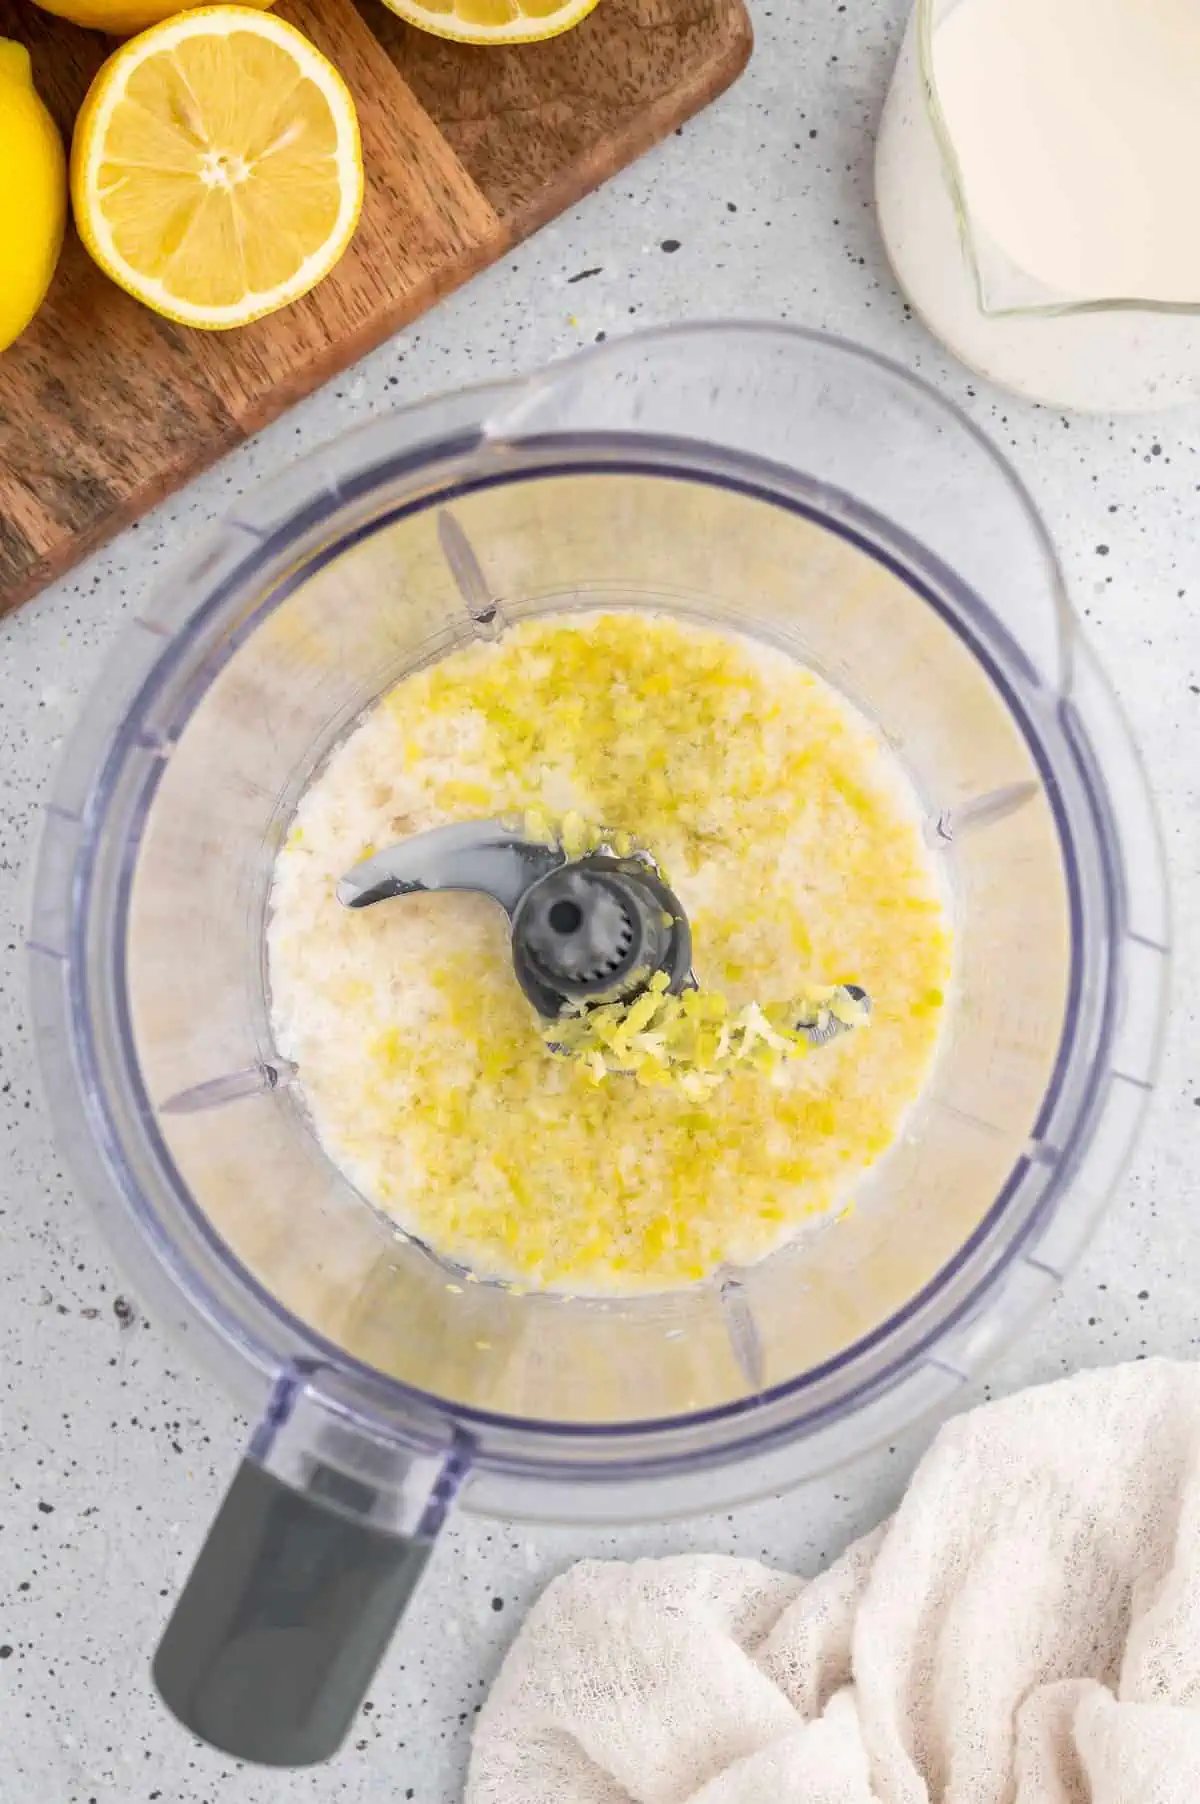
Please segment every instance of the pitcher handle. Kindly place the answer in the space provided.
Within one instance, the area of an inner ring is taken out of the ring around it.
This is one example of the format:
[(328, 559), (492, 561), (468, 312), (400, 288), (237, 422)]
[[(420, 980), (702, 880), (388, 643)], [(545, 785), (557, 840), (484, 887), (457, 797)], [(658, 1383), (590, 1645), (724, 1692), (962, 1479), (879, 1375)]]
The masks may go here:
[(301, 1767), (328, 1760), (342, 1743), (427, 1563), (433, 1544), (469, 1468), (469, 1450), (456, 1438), (442, 1453), (424, 1456), (330, 1421), (306, 1387), (292, 1383), (310, 1404), (297, 1410), (297, 1397), (275, 1399), (223, 1501), (155, 1653), (152, 1676), (163, 1701), (186, 1728), (231, 1757), (273, 1767)]

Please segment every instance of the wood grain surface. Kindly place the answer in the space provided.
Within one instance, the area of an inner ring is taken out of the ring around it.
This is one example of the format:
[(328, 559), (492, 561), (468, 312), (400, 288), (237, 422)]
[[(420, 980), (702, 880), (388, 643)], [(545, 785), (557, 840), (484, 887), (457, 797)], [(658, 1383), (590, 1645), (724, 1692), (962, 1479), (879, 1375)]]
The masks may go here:
[[(321, 287), (290, 308), (241, 330), (216, 334), (189, 330), (161, 319), (119, 291), (94, 267), (71, 231), (48, 300), (31, 327), (0, 359), (0, 613), (22, 601), (239, 441), (340, 370), (673, 130), (732, 82), (748, 58), (752, 35), (742, 0), (602, 0), (584, 24), (550, 43), (509, 50), (475, 50), (442, 42), (409, 28), (374, 0), (284, 0), (277, 10), (307, 33), (340, 68), (357, 98), (368, 184), (361, 224), (348, 254)], [(111, 43), (44, 14), (26, 0), (0, 0), (0, 33), (30, 45), (39, 88), (68, 138), (75, 111)]]

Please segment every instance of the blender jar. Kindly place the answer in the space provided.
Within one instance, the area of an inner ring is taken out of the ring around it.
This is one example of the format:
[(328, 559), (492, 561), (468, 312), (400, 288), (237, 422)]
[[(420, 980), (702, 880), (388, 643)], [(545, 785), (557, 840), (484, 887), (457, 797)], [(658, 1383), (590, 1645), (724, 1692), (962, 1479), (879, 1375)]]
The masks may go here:
[[(726, 1504), (800, 1482), (946, 1404), (1054, 1289), (1082, 1246), (1129, 1149), (1153, 1079), (1166, 993), (1168, 923), (1161, 851), (1142, 772), (1112, 694), (1077, 632), (1047, 533), (1013, 472), (962, 415), (902, 371), (853, 346), (802, 331), (744, 325), (680, 328), (604, 347), (534, 377), (424, 404), (356, 430), (250, 495), (149, 600), (90, 701), (46, 811), (31, 940), (34, 1013), (57, 1130), (132, 1277), (258, 1420), (248, 1450), (159, 1649), (155, 1679), (183, 1722), (236, 1757), (285, 1765), (327, 1758), (344, 1733), (448, 1510), (457, 1505), (532, 1519), (617, 1521)], [(915, 786), (953, 906), (957, 959), (939, 1060), (901, 1139), (857, 1191), (855, 1212), (758, 1265), (668, 1295), (590, 1299), (447, 1282), (451, 1271), (367, 1204), (322, 1152), (270, 1032), (263, 938), (272, 864), (299, 796), (332, 747), (382, 691), (419, 665), (537, 613), (600, 608), (654, 609), (755, 635), (810, 665), (874, 722)]]

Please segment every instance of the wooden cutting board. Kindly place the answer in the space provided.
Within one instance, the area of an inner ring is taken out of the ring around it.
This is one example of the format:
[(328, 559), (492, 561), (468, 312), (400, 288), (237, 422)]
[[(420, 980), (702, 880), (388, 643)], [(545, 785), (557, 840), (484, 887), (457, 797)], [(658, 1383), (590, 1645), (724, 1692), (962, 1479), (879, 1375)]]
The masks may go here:
[[(602, 0), (580, 27), (549, 43), (508, 50), (465, 49), (413, 31), (374, 0), (283, 0), (277, 11), (304, 30), (341, 70), (356, 96), (364, 144), (367, 190), (361, 224), (347, 256), (321, 287), (289, 309), (241, 330), (217, 334), (187, 330), (156, 317), (106, 281), (71, 232), (48, 300), (32, 326), (0, 359), (0, 614), (21, 602), (242, 439), (359, 357), (659, 140), (721, 92), (739, 74), (751, 50), (751, 29), (742, 0)], [(29, 44), (39, 88), (68, 138), (75, 110), (111, 44), (39, 11), (29, 0), (0, 0), (0, 34)]]

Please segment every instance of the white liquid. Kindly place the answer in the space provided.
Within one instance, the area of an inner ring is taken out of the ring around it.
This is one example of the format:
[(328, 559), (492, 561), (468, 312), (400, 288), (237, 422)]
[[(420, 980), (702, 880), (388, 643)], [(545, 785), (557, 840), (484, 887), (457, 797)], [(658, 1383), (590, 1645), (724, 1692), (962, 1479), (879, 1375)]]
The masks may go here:
[(1063, 297), (1200, 301), (1200, 221), (1196, 201), (1200, 154), (1200, 0), (962, 0), (935, 29), (933, 56), (939, 96), (955, 148), (973, 221), (1027, 274)]

